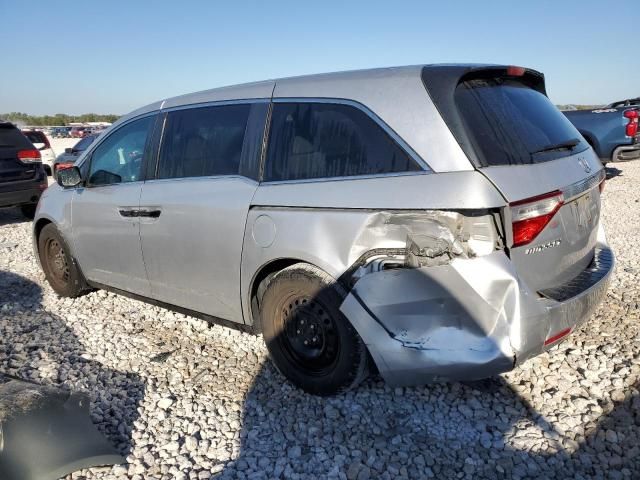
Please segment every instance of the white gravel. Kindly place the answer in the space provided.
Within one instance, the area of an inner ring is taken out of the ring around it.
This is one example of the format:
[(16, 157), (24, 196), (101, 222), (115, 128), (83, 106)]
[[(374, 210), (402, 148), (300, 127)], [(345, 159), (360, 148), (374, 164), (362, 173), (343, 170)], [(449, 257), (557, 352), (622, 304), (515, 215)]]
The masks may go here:
[(309, 396), (289, 385), (267, 361), (261, 338), (194, 319), (105, 292), (95, 292), (75, 300), (59, 299), (46, 283), (32, 255), (30, 225), (14, 210), (0, 210), (0, 372), (89, 392), (93, 420), (125, 454), (129, 464), (81, 471), (68, 478), (106, 479), (313, 478), (640, 478), (640, 332), (639, 328), (640, 278), (640, 162), (610, 165), (605, 194), (603, 216), (618, 262), (615, 278), (604, 304), (590, 321), (561, 346), (529, 362), (514, 372), (476, 384), (440, 384), (417, 388), (390, 389), (378, 378), (371, 378), (354, 392), (328, 399)]

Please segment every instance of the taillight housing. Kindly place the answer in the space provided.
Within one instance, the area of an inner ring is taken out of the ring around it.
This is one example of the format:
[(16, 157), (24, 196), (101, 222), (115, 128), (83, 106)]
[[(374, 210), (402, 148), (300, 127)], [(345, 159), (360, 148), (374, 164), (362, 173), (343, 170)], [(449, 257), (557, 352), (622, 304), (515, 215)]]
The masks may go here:
[(624, 117), (628, 119), (628, 122), (626, 126), (626, 136), (633, 137), (638, 133), (638, 126), (640, 114), (638, 110), (632, 109), (634, 110), (627, 110), (623, 113)]
[(23, 150), (19, 150), (17, 153), (18, 159), (24, 163), (34, 163), (41, 162), (41, 156), (40, 152), (36, 149), (27, 149)]
[(74, 162), (61, 162), (56, 164), (55, 163), (54, 170), (56, 171), (68, 169), (74, 166)]
[(507, 67), (507, 75), (512, 76), (519, 77), (524, 76), (525, 72), (526, 74), (526, 70), (524, 67), (518, 66), (513, 66), (513, 65)]
[(564, 199), (562, 192), (558, 191), (554, 191), (542, 195), (510, 203), (512, 221), (513, 243), (513, 247), (523, 246), (533, 241), (546, 226), (561, 207), (563, 205)]

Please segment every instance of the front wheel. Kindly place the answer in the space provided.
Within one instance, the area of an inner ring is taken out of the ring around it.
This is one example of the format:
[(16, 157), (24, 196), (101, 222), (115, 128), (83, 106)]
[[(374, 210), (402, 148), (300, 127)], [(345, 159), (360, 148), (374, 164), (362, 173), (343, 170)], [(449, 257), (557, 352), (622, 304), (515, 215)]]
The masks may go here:
[(55, 292), (62, 297), (77, 297), (87, 291), (87, 285), (79, 269), (71, 257), (66, 243), (57, 229), (54, 224), (48, 224), (41, 231), (38, 241), (38, 248), (40, 260), (43, 269), (47, 280)]
[(330, 276), (314, 266), (299, 263), (280, 271), (269, 280), (260, 303), (260, 317), (263, 335), (272, 361), (285, 377), (297, 386), (309, 393), (320, 395), (330, 395), (354, 388), (366, 377), (368, 358), (366, 347), (356, 331), (339, 309), (344, 296), (341, 289)]

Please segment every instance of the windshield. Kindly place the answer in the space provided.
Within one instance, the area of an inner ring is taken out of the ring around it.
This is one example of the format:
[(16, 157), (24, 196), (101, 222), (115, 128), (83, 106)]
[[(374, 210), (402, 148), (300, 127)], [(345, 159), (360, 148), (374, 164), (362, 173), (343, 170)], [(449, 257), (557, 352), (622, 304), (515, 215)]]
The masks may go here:
[(588, 144), (570, 122), (559, 111), (544, 94), (515, 80), (499, 78), (465, 80), (456, 87), (455, 101), (469, 136), (482, 166), (515, 165), (539, 163), (567, 156), (588, 149)]

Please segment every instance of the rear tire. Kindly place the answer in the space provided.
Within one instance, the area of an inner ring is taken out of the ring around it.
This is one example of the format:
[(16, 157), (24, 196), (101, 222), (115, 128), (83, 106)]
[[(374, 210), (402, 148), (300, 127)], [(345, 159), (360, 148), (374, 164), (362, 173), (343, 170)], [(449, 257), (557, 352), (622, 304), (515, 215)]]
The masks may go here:
[(309, 393), (319, 395), (332, 395), (355, 387), (366, 378), (368, 371), (368, 355), (366, 347), (354, 328), (339, 310), (345, 294), (331, 277), (319, 269), (308, 264), (298, 263), (282, 270), (269, 279), (260, 303), (260, 318), (263, 335), (273, 363), (292, 383)]
[(35, 204), (28, 204), (26, 205), (22, 205), (20, 208), (23, 215), (27, 218), (31, 220), (33, 220), (33, 219), (35, 215), (37, 205)]
[(54, 224), (48, 224), (41, 231), (38, 241), (38, 250), (41, 264), (47, 280), (55, 292), (60, 296), (73, 298), (81, 295), (88, 290), (86, 282), (74, 260), (70, 255), (68, 246)]

